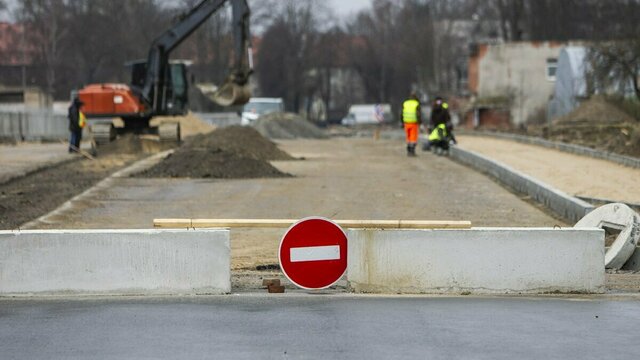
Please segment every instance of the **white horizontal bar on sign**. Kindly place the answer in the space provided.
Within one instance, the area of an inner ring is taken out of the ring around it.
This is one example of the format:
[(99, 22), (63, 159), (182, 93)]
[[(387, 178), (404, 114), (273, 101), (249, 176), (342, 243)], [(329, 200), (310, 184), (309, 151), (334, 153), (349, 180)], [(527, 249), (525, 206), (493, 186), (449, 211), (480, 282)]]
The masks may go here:
[(290, 262), (306, 262), (319, 261), (340, 260), (340, 246), (322, 246), (314, 247), (292, 248), (290, 250)]

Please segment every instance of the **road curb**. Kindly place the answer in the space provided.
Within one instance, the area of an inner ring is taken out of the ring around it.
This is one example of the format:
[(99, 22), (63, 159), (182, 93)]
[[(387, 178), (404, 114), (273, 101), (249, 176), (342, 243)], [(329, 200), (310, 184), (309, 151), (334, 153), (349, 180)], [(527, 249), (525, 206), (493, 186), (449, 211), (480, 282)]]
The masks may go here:
[(569, 195), (543, 182), (516, 170), (502, 163), (493, 160), (471, 151), (461, 149), (458, 147), (452, 147), (450, 151), (450, 158), (460, 163), (471, 167), (494, 178), (502, 184), (519, 193), (526, 194), (539, 203), (550, 209), (553, 213), (562, 218), (574, 223), (578, 221), (594, 209), (594, 206), (584, 201)]
[(565, 152), (613, 162), (625, 166), (640, 169), (640, 158), (616, 154), (590, 148), (583, 146), (546, 140), (542, 138), (526, 136), (514, 134), (487, 132), (470, 132), (464, 131), (459, 133), (462, 135), (488, 137), (514, 141), (521, 143), (540, 146)]

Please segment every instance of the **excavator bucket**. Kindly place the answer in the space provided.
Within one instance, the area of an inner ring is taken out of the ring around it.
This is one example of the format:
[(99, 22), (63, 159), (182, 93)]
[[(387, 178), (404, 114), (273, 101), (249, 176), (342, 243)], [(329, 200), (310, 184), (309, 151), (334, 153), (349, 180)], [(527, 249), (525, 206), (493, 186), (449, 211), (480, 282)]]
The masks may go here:
[(243, 105), (247, 103), (251, 97), (251, 92), (250, 88), (248, 84), (243, 86), (236, 83), (232, 81), (228, 81), (220, 87), (217, 91), (210, 95), (211, 99), (216, 103), (221, 106), (225, 107), (239, 105)]

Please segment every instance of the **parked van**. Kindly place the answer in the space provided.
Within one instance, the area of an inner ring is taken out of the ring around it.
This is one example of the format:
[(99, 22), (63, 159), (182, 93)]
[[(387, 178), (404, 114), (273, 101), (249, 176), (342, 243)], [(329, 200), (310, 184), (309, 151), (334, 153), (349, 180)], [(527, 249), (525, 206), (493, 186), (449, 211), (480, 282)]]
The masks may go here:
[(342, 124), (348, 126), (364, 124), (380, 124), (393, 122), (393, 117), (391, 105), (387, 104), (365, 104), (363, 105), (354, 105), (350, 107), (348, 115), (342, 119)]
[(243, 108), (241, 123), (244, 126), (252, 125), (254, 123), (262, 116), (271, 113), (284, 111), (284, 103), (282, 98), (252, 98)]

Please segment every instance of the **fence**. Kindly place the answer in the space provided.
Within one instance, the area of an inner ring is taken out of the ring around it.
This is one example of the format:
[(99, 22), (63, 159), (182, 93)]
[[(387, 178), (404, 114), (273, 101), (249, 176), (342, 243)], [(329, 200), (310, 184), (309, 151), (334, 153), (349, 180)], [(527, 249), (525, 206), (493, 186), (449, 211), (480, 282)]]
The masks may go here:
[(0, 139), (8, 139), (18, 141), (54, 141), (67, 138), (69, 133), (68, 128), (68, 121), (66, 116), (55, 114), (49, 111), (27, 111), (25, 112), (0, 112)]

